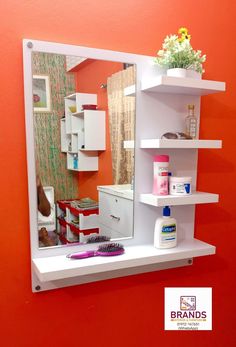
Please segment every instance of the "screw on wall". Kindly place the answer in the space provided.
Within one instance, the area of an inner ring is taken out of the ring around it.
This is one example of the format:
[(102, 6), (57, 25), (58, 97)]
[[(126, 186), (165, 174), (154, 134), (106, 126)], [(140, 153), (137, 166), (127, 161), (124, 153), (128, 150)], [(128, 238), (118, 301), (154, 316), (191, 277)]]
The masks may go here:
[(35, 288), (36, 291), (40, 291), (41, 289), (41, 288), (38, 284)]
[(27, 47), (31, 49), (33, 48), (33, 44), (30, 40), (28, 43), (27, 41)]
[(192, 259), (188, 259), (188, 263), (190, 266), (193, 262), (193, 260)]

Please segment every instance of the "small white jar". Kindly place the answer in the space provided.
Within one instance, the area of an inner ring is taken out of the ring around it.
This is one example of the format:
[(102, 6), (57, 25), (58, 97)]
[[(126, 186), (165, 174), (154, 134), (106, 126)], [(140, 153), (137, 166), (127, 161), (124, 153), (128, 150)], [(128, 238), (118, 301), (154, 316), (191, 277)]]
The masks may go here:
[(191, 194), (191, 185), (192, 177), (172, 177), (171, 175), (169, 182), (169, 194), (172, 195), (187, 195)]

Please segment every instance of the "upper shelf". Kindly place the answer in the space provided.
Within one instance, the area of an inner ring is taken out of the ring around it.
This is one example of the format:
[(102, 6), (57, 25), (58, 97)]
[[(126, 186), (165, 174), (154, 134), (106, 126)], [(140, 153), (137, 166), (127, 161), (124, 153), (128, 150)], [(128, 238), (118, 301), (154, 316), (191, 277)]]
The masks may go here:
[(142, 140), (141, 141), (141, 148), (164, 148), (162, 149), (169, 148), (190, 148), (188, 149), (195, 148), (200, 148), (198, 149), (205, 148), (211, 148), (213, 149), (222, 148), (222, 141), (220, 140), (188, 140), (168, 139), (144, 139)]
[(160, 75), (142, 81), (141, 86), (142, 91), (150, 92), (167, 93), (179, 94), (192, 95), (206, 95), (225, 91), (225, 82), (197, 79), (188, 78), (174, 77), (164, 75)]
[(140, 266), (184, 259), (200, 256), (210, 255), (215, 253), (215, 247), (211, 245), (196, 239), (188, 239), (179, 241), (177, 247), (166, 249), (157, 249), (152, 245), (126, 246), (124, 254), (116, 257), (98, 257), (76, 260), (69, 259), (64, 255), (49, 257), (36, 258), (32, 261), (34, 269), (40, 281), (44, 282), (58, 280), (67, 278), (76, 277), (109, 271), (120, 270)]

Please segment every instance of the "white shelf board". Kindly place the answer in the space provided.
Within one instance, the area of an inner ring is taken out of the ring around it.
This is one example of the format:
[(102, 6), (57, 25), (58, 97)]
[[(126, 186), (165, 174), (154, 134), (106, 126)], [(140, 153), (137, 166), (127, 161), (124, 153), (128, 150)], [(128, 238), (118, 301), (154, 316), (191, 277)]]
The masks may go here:
[(96, 168), (90, 168), (88, 169), (84, 168), (80, 168), (76, 169), (68, 167), (67, 170), (79, 172), (91, 172), (98, 171), (98, 169)]
[(120, 270), (134, 267), (185, 259), (200, 256), (210, 255), (215, 253), (215, 247), (211, 245), (196, 239), (186, 240), (180, 241), (176, 247), (169, 249), (157, 249), (152, 245), (148, 245), (130, 246), (125, 248), (125, 253), (119, 256), (101, 257), (99, 256), (85, 259), (75, 260), (70, 259), (63, 255), (50, 257), (34, 258), (32, 262), (35, 273), (41, 282), (51, 281), (100, 273), (110, 271)]
[(128, 140), (130, 141), (127, 140), (123, 142), (124, 146), (124, 149), (134, 149), (134, 140)]
[(85, 112), (98, 111), (96, 112), (101, 111), (101, 112), (104, 110), (96, 110), (98, 109), (94, 110), (93, 109), (89, 110), (91, 109), (88, 109), (74, 113), (70, 114), (73, 116), (75, 116), (84, 117), (85, 113)]
[(220, 140), (189, 140), (169, 139), (145, 139), (141, 140), (141, 148), (191, 148), (200, 148), (198, 149), (205, 148), (209, 148), (213, 149), (222, 148), (222, 141)]
[(84, 117), (84, 111), (78, 111), (80, 112), (71, 113), (71, 116), (78, 117)]
[(65, 99), (74, 100), (76, 100), (76, 93), (73, 93), (73, 94), (66, 96)]
[[(73, 112), (75, 113), (71, 113), (71, 116), (83, 116), (83, 112)], [(81, 113), (82, 113), (82, 114), (81, 115)]]
[(124, 89), (124, 96), (135, 96), (136, 94), (136, 86), (134, 85), (130, 85), (132, 86), (129, 86), (125, 88)]
[(219, 200), (219, 195), (217, 194), (208, 193), (204, 192), (193, 192), (192, 194), (180, 196), (170, 195), (162, 195), (164, 196), (149, 194), (140, 194), (140, 202), (150, 205), (159, 207), (163, 206), (184, 205), (198, 204), (211, 203), (217, 203)]
[(164, 75), (160, 75), (142, 81), (141, 88), (142, 91), (150, 92), (167, 93), (181, 94), (190, 95), (206, 95), (214, 93), (221, 92), (225, 91), (225, 82), (197, 79), (188, 78), (174, 77)]

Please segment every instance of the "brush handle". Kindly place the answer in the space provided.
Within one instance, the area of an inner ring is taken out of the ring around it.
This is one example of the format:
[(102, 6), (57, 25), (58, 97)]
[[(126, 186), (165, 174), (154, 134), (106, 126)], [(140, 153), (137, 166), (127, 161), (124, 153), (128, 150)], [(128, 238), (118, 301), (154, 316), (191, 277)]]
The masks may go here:
[(80, 252), (76, 253), (72, 253), (66, 256), (69, 258), (72, 259), (82, 259), (91, 257), (96, 256), (96, 251), (91, 250), (89, 251)]

